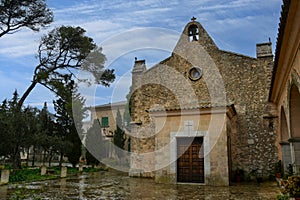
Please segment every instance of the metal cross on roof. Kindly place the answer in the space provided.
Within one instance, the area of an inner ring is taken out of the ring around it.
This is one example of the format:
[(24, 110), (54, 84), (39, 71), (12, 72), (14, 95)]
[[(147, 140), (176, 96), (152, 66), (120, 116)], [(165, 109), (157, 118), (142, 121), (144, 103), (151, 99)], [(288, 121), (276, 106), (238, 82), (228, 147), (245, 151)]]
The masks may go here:
[(193, 21), (197, 20), (196, 19), (194, 16), (190, 19)]

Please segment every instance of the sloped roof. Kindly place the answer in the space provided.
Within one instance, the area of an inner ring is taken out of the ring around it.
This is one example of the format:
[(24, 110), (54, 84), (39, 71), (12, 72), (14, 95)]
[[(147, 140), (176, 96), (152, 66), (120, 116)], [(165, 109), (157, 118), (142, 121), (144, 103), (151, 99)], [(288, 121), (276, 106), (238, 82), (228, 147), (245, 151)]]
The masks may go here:
[(271, 96), (274, 83), (276, 74), (277, 71), (279, 58), (281, 50), (282, 43), (284, 35), (284, 31), (286, 26), (289, 9), (291, 1), (292, 0), (283, 0), (282, 11), (281, 9), (281, 14), (278, 31), (276, 46), (275, 53), (274, 66), (273, 71), (269, 96), (269, 99), (271, 99)]
[(104, 104), (95, 106), (95, 108), (103, 108), (112, 107), (125, 106), (127, 102), (128, 101), (118, 101), (120, 102), (116, 102)]
[(155, 112), (168, 111), (172, 111), (189, 110), (203, 109), (210, 108), (219, 108), (224, 107), (235, 106), (231, 103), (226, 103), (226, 105), (218, 104), (213, 104), (213, 105), (209, 103), (200, 103), (200, 104), (196, 106), (197, 105), (190, 105), (192, 106), (187, 105), (183, 107), (169, 107), (163, 108), (159, 107), (155, 108), (155, 107), (150, 109), (149, 112)]

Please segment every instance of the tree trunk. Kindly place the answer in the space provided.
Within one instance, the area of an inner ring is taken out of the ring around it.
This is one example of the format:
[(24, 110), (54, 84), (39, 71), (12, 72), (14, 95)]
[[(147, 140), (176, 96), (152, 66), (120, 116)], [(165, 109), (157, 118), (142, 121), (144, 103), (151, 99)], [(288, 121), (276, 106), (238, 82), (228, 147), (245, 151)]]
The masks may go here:
[(45, 165), (46, 157), (46, 153), (47, 151), (46, 148), (43, 152), (43, 156), (42, 161), (43, 165)]
[(29, 95), (32, 90), (34, 89), (38, 82), (34, 79), (31, 84), (23, 94), (18, 103), (18, 108), (21, 109), (21, 108), (24, 103), (24, 102)]
[(53, 151), (51, 150), (50, 149), (49, 155), (48, 166), (51, 167), (51, 164), (53, 155)]
[(61, 169), (62, 165), (63, 157), (63, 153), (60, 154), (59, 166)]
[(19, 146), (17, 145), (14, 152), (13, 157), (12, 155), (13, 161), (12, 159), (13, 163), (13, 169), (21, 169), (21, 162), (20, 153)]
[(33, 146), (33, 150), (32, 161), (32, 168), (35, 164), (35, 155), (36, 153), (35, 146)]
[(11, 30), (7, 29), (5, 30), (0, 33), (0, 37), (1, 37), (6, 34)]
[(29, 161), (30, 155), (29, 151), (30, 153), (30, 147), (27, 148), (27, 153), (26, 164), (27, 168), (29, 165)]

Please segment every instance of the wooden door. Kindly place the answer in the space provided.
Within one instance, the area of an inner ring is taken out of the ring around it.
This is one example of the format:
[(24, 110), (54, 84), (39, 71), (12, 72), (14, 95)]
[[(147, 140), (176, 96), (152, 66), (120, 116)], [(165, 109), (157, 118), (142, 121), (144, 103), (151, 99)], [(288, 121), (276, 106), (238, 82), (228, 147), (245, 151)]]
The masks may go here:
[(203, 137), (198, 137), (194, 138), (177, 138), (177, 157), (178, 155), (177, 164), (177, 181), (180, 182), (201, 183), (204, 183), (204, 164), (203, 151), (201, 148), (203, 144)]

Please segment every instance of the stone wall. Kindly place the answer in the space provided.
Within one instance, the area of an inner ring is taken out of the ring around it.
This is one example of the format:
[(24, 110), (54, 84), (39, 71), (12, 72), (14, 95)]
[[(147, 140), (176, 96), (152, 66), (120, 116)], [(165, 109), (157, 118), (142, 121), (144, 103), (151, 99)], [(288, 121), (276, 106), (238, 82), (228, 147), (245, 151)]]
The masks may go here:
[(265, 169), (264, 174), (269, 174), (273, 173), (274, 162), (276, 162), (276, 154), (277, 150), (274, 146), (276, 138), (272, 119), (263, 117), (268, 113), (268, 93), (270, 85), (270, 81), (272, 68), (272, 57), (256, 59), (226, 52), (220, 52), (219, 56), (214, 55), (216, 62), (224, 81), (226, 90), (227, 98), (229, 98), (235, 106), (237, 113), (237, 123), (238, 125), (236, 134), (232, 134), (232, 160), (233, 168), (241, 168), (249, 173), (258, 169)]
[(132, 129), (131, 130), (131, 154), (130, 169), (129, 174), (130, 176), (143, 177), (154, 177), (155, 165), (155, 153), (154, 155), (155, 149), (155, 142), (154, 137), (150, 136), (154, 134), (154, 127), (150, 125), (145, 127), (141, 127), (138, 125), (133, 125)]

